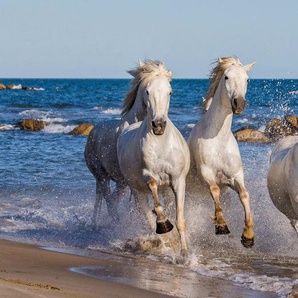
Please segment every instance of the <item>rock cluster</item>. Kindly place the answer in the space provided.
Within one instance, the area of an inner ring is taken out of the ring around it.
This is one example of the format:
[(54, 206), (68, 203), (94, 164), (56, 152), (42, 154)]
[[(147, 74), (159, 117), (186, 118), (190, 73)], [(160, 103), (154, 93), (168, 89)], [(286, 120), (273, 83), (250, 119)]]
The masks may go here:
[(16, 85), (14, 84), (10, 84), (6, 86), (1, 82), (0, 83), (0, 90), (21, 90), (19, 89), (24, 90), (40, 90), (43, 88), (33, 87), (23, 86), (20, 84)]
[(272, 118), (267, 124), (265, 128), (264, 133), (256, 129), (247, 127), (247, 126), (233, 133), (237, 141), (255, 142), (266, 143), (271, 143), (275, 142), (281, 138), (285, 136), (292, 135), (298, 135), (298, 117), (293, 115), (286, 115), (282, 120), (278, 118)]

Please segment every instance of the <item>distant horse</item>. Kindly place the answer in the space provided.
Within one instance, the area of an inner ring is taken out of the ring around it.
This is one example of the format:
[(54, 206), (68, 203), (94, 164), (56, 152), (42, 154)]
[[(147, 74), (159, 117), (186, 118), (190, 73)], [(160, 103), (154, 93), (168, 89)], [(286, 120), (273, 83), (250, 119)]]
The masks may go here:
[[(181, 249), (181, 257), (187, 257), (187, 247), (185, 233), (186, 228), (184, 216), (185, 186), (185, 181), (190, 165), (190, 157), (187, 143), (181, 134), (168, 117), (171, 90), (170, 81), (170, 72), (168, 75), (155, 77), (149, 82), (146, 88), (146, 95), (144, 98), (147, 108), (147, 115), (143, 121), (132, 125), (126, 128), (118, 138), (117, 149), (120, 168), (122, 173), (131, 189), (137, 205), (141, 207), (147, 218), (152, 228), (159, 234), (166, 233), (172, 230), (173, 226), (165, 215), (158, 194), (159, 188), (170, 187), (175, 195), (176, 207), (176, 226), (180, 235)], [(154, 211), (158, 219), (154, 218), (147, 199), (151, 193), (154, 200)]]
[(267, 178), (267, 184), (270, 196), (272, 201), (278, 210), (288, 217), (297, 233), (298, 233), (298, 136), (286, 136), (278, 141), (273, 150), (270, 157), (270, 165)]
[[(109, 214), (113, 218), (117, 218), (117, 208), (119, 199), (125, 191), (127, 185), (120, 171), (118, 162), (116, 149), (118, 136), (126, 125), (134, 123), (143, 120), (147, 112), (145, 100), (146, 94), (146, 87), (148, 83), (156, 77), (160, 77), (166, 74), (169, 76), (164, 64), (162, 62), (148, 60), (144, 63), (140, 61), (137, 68), (128, 71), (133, 77), (130, 85), (130, 89), (123, 103), (123, 107), (121, 120), (111, 120), (102, 122), (93, 128), (88, 137), (84, 153), (86, 163), (90, 171), (96, 179), (96, 196), (92, 222), (95, 226), (98, 222), (98, 220), (103, 198), (106, 201)], [(115, 189), (112, 191), (110, 182), (115, 181)]]
[[(191, 166), (188, 181), (194, 187), (201, 186), (201, 189), (209, 189), (215, 204), (215, 216), (212, 218), (215, 224), (215, 230), (216, 234), (228, 234), (230, 232), (224, 219), (220, 201), (220, 186), (229, 186), (238, 193), (245, 212), (245, 227), (242, 236), (241, 243), (246, 247), (252, 247), (254, 243), (253, 220), (250, 209), (250, 198), (244, 184), (244, 176), (241, 158), (237, 142), (234, 137), (231, 129), (233, 114), (241, 114), (245, 108), (246, 102), (245, 95), (247, 90), (248, 72), (255, 63), (242, 66), (237, 58), (219, 58), (217, 66), (212, 70), (211, 77), (215, 78), (211, 87), (212, 93), (209, 94), (213, 99), (207, 111), (193, 128), (188, 139), (191, 157)], [(225, 59), (229, 59), (229, 63), (226, 63)]]

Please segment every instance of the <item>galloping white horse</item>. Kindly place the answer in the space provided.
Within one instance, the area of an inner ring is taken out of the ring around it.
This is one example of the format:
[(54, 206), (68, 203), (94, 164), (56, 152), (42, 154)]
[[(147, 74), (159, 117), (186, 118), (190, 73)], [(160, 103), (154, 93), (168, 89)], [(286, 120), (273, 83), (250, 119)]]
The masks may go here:
[[(249, 195), (245, 187), (243, 170), (241, 158), (238, 146), (231, 129), (233, 114), (241, 114), (245, 108), (246, 102), (245, 95), (247, 90), (248, 72), (254, 63), (242, 66), (238, 58), (231, 57), (229, 58), (218, 58), (218, 64), (213, 70), (211, 74), (213, 78), (213, 86), (209, 89), (214, 91), (210, 94), (213, 99), (207, 111), (202, 117), (200, 121), (194, 126), (188, 139), (191, 157), (191, 167), (188, 181), (190, 186), (195, 187), (199, 186), (203, 189), (208, 187), (215, 204), (215, 216), (212, 217), (215, 224), (215, 230), (216, 234), (228, 234), (230, 232), (224, 219), (220, 201), (220, 186), (229, 186), (238, 193), (245, 212), (245, 227), (242, 236), (241, 243), (246, 247), (252, 247), (254, 243), (253, 220), (250, 210)], [(225, 59), (229, 59), (229, 63), (226, 63)]]
[(298, 136), (288, 136), (279, 140), (272, 151), (270, 158), (270, 165), (267, 178), (267, 184), (270, 196), (272, 201), (278, 210), (284, 214), (290, 219), (291, 223), (298, 234), (298, 161)]
[[(117, 218), (117, 204), (127, 185), (120, 171), (117, 156), (117, 139), (124, 127), (124, 123), (131, 124), (143, 120), (147, 112), (144, 97), (146, 94), (146, 87), (149, 82), (156, 77), (160, 76), (167, 71), (163, 62), (147, 60), (145, 63), (139, 61), (139, 67), (132, 70), (128, 71), (133, 77), (130, 88), (123, 103), (122, 117), (121, 120), (112, 120), (103, 122), (94, 127), (88, 137), (84, 153), (86, 164), (96, 180), (96, 196), (93, 217), (93, 225), (97, 224), (103, 198), (106, 200), (108, 211), (111, 217)], [(110, 183), (112, 179), (115, 183), (115, 190), (112, 192)]]
[[(185, 233), (186, 228), (184, 216), (185, 186), (185, 181), (190, 165), (190, 158), (188, 146), (184, 138), (168, 117), (171, 89), (170, 83), (171, 73), (169, 72), (162, 76), (154, 76), (147, 85), (144, 100), (147, 107), (147, 115), (142, 123), (136, 123), (128, 127), (122, 133), (118, 139), (117, 147), (119, 163), (121, 171), (132, 191), (137, 203), (143, 209), (152, 228), (156, 228), (156, 233), (162, 234), (171, 231), (173, 226), (164, 214), (163, 209), (158, 194), (159, 187), (165, 186), (171, 188), (175, 196), (176, 206), (176, 226), (180, 235), (182, 257), (187, 257), (187, 247)], [(154, 208), (153, 212), (157, 215), (156, 224), (146, 197), (152, 193), (154, 201)]]

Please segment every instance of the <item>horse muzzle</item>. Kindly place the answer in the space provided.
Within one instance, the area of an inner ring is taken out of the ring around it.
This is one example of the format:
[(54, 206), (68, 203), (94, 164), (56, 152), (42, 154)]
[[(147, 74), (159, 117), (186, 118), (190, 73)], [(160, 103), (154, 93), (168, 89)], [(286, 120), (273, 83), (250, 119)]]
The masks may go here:
[(153, 120), (152, 123), (152, 129), (154, 134), (157, 135), (163, 135), (166, 127), (167, 122), (166, 121), (162, 119), (157, 119), (159, 120)]
[(232, 98), (231, 104), (233, 113), (237, 115), (241, 115), (243, 112), (246, 106), (246, 102), (245, 98), (234, 98), (233, 100)]

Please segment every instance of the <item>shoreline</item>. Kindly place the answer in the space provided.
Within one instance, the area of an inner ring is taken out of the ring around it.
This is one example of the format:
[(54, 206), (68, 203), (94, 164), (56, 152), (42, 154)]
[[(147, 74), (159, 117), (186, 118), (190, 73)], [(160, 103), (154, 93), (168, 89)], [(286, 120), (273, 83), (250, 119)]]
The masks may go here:
[[(0, 287), (1, 297), (131, 297), (142, 297), (146, 298), (155, 297), (238, 297), (250, 297), (255, 298), (264, 297), (277, 297), (277, 294), (270, 292), (261, 292), (252, 290), (236, 285), (231, 282), (209, 277), (201, 276), (188, 271), (182, 267), (166, 264), (158, 265), (145, 259), (144, 262), (132, 259), (130, 265), (127, 258), (115, 257), (105, 257), (101, 259), (75, 254), (71, 251), (61, 252), (57, 250), (44, 249), (36, 245), (21, 243), (0, 239), (1, 262), (0, 269)], [(93, 275), (95, 270), (97, 274)]]
[(101, 280), (73, 272), (69, 270), (70, 267), (93, 266), (109, 266), (109, 262), (76, 255), (46, 250), (31, 244), (26, 244), (4, 240), (0, 240), (1, 261), (0, 270), (0, 287), (1, 297), (147, 297), (168, 297), (168, 296), (133, 287)]

